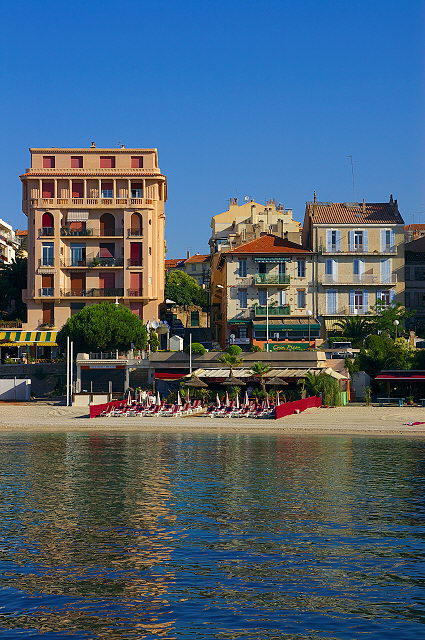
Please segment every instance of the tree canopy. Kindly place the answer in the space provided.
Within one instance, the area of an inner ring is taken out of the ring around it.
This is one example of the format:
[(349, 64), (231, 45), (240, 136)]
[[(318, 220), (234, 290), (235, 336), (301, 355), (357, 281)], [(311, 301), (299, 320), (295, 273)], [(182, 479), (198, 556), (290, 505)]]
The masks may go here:
[[(395, 337), (395, 335), (399, 335), (405, 331), (405, 321), (414, 315), (414, 312), (407, 311), (405, 307), (399, 303), (395, 303), (388, 305), (379, 300), (372, 308), (374, 315), (370, 316), (375, 332), (379, 331), (391, 337)], [(394, 324), (395, 319), (400, 323), (397, 327)]]
[(369, 335), (365, 341), (365, 347), (361, 350), (359, 356), (355, 361), (357, 369), (365, 371), (372, 377), (376, 376), (381, 370), (390, 369), (410, 369), (414, 363), (416, 351), (405, 338), (401, 337), (394, 340), (388, 336), (384, 335)]
[(345, 317), (335, 322), (334, 325), (336, 327), (341, 331), (341, 335), (345, 338), (351, 340), (354, 347), (362, 343), (366, 336), (372, 332), (372, 324), (371, 319), (367, 318), (352, 316), (354, 317)]
[(195, 279), (184, 272), (178, 270), (174, 270), (167, 273), (165, 287), (165, 298), (172, 300), (179, 306), (195, 306), (206, 307), (207, 303), (207, 294), (198, 284)]
[(26, 316), (26, 306), (23, 302), (22, 297), (22, 290), (27, 288), (27, 258), (17, 257), (11, 264), (0, 264), (0, 310), (5, 312), (17, 319), (25, 320)]
[(146, 349), (147, 341), (147, 330), (142, 321), (126, 307), (107, 302), (103, 302), (98, 304), (88, 305), (69, 319), (59, 332), (57, 336), (57, 343), (62, 349), (66, 349), (66, 340), (68, 336), (74, 341), (74, 352), (80, 352), (106, 351), (118, 349), (124, 351), (130, 349), (132, 344), (138, 349)]

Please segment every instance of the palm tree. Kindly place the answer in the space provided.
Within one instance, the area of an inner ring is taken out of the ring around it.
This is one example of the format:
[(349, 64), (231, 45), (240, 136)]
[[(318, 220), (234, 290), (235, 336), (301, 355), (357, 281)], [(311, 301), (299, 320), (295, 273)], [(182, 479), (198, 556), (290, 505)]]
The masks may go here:
[(372, 323), (371, 319), (353, 316), (355, 317), (346, 317), (334, 322), (334, 326), (342, 330), (342, 336), (352, 341), (353, 345), (361, 344), (366, 336), (372, 331)]
[(233, 369), (236, 367), (240, 366), (242, 364), (243, 360), (239, 355), (235, 354), (230, 354), (226, 352), (219, 357), (219, 361), (226, 364), (229, 367), (230, 371), (229, 377), (233, 377)]
[(13, 313), (18, 318), (24, 320), (26, 316), (26, 306), (22, 300), (22, 290), (27, 288), (27, 258), (18, 257), (9, 264), (0, 264), (0, 309), (9, 313)]
[(257, 362), (252, 366), (251, 370), (254, 376), (259, 379), (260, 384), (263, 392), (266, 393), (265, 382), (264, 378), (271, 370), (270, 366), (261, 362)]

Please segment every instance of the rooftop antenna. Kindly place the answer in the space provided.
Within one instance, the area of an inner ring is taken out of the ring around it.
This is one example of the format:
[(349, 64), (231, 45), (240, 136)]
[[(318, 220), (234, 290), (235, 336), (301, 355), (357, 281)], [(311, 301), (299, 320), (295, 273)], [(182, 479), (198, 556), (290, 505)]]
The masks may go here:
[(250, 199), (249, 196), (246, 195), (244, 198), (245, 202), (249, 202)]
[(353, 199), (353, 202), (355, 199), (355, 181), (354, 170), (353, 157), (354, 156), (350, 155), (345, 156), (350, 159), (351, 168), (352, 178)]

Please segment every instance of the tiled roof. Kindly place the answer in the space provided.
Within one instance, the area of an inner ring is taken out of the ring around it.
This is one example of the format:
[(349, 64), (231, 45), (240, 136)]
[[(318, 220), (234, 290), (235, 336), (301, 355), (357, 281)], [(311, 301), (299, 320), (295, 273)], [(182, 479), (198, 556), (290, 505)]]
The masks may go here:
[(303, 254), (312, 252), (300, 245), (283, 238), (270, 234), (266, 234), (259, 238), (245, 244), (241, 245), (225, 254), (265, 254), (288, 253), (298, 253)]
[(185, 261), (184, 257), (179, 259), (166, 259), (165, 262), (165, 268), (167, 269), (174, 268), (181, 264), (183, 265)]
[(314, 207), (314, 217), (311, 218), (315, 224), (401, 224), (405, 223), (398, 210), (397, 201), (385, 203), (335, 203), (331, 202), (327, 203), (323, 203), (319, 202), (315, 204), (311, 203), (307, 203), (307, 211), (312, 215)]
[(206, 262), (210, 259), (210, 255), (204, 255), (196, 254), (185, 260), (185, 264), (192, 263), (201, 263)]
[(15, 232), (15, 235), (18, 236), (26, 236), (28, 235), (28, 231), (26, 230), (20, 230), (18, 228)]
[(412, 223), (414, 224), (409, 224), (404, 226), (405, 231), (424, 231), (425, 229), (425, 224), (420, 224)]

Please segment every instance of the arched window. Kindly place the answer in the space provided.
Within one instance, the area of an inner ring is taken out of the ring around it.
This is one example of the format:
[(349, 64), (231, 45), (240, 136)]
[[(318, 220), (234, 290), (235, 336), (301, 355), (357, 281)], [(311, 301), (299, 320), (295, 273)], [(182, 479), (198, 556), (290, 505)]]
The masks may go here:
[(53, 215), (49, 212), (44, 212), (42, 216), (42, 235), (47, 236), (53, 236), (54, 234), (54, 219)]
[(131, 216), (131, 221), (130, 225), (131, 229), (131, 235), (134, 236), (140, 236), (142, 235), (143, 227), (142, 217), (140, 213), (135, 212)]
[(115, 236), (115, 220), (114, 216), (110, 213), (104, 213), (100, 218), (100, 235), (109, 236)]

